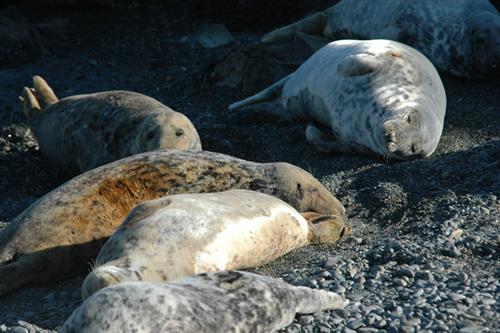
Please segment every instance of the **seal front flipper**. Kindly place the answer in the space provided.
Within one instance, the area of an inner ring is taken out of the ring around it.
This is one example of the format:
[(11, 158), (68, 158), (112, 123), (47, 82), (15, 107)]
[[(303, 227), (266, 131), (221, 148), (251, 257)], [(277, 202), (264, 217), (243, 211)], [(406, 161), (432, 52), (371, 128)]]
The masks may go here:
[(264, 43), (270, 43), (290, 41), (294, 36), (297, 32), (301, 32), (309, 34), (317, 35), (321, 35), (326, 25), (327, 16), (325, 12), (321, 11), (296, 22), (287, 26), (277, 29), (266, 34), (262, 37), (261, 42)]
[(313, 125), (309, 124), (306, 129), (306, 138), (309, 143), (315, 146), (318, 151), (325, 153), (352, 153), (352, 149), (348, 146), (337, 141), (326, 141), (320, 129)]

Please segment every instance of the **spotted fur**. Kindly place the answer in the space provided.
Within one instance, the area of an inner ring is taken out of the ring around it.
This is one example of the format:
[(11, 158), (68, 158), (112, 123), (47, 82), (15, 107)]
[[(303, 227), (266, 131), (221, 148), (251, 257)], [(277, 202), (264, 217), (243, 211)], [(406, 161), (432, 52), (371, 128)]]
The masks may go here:
[(350, 233), (350, 229), (341, 217), (328, 215), (321, 218), (308, 212), (306, 218), (312, 215), (311, 224), (292, 207), (276, 197), (248, 190), (231, 190), (226, 192), (195, 194), (179, 194), (143, 203), (135, 208), (102, 248), (96, 260), (97, 265), (84, 281), (82, 288), (82, 298), (85, 299), (101, 288), (126, 281), (166, 281), (195, 274), (230, 269), (241, 269), (261, 266), (297, 248), (302, 247), (312, 242), (331, 244)]
[(134, 207), (145, 201), (156, 199), (171, 194), (217, 192), (233, 189), (249, 189), (270, 194), (282, 199), (300, 211), (313, 211), (323, 214), (344, 215), (344, 207), (315, 177), (297, 167), (286, 163), (273, 163), (263, 164), (250, 162), (222, 154), (200, 151), (158, 150), (128, 157), (89, 171), (69, 181), (42, 197), (13, 220), (0, 234), (0, 295), (27, 284), (36, 284), (52, 282), (83, 273), (88, 269), (88, 263), (95, 258), (104, 243)]
[(165, 283), (131, 282), (118, 284), (101, 290), (92, 296), (76, 309), (61, 329), (60, 333), (113, 332), (133, 332), (137, 333), (156, 332), (212, 333), (217, 332), (261, 333), (272, 332), (291, 323), (297, 313), (310, 313), (326, 310), (341, 309), (349, 302), (332, 292), (292, 286), (280, 280), (247, 272), (233, 271), (224, 271), (215, 273), (202, 274)]
[[(201, 150), (200, 138), (191, 121), (184, 115), (171, 109), (154, 99), (138, 93), (127, 91), (110, 91), (67, 97), (59, 100), (41, 77), (34, 77), (34, 89), (25, 88), (21, 103), (26, 116), (39, 144), (42, 154), (59, 168), (70, 174), (74, 175), (131, 155), (159, 149), (180, 149)], [(40, 108), (34, 111), (32, 106), (34, 97)]]
[(330, 8), (298, 22), (271, 32), (263, 37), (263, 42), (273, 42), (290, 38), (299, 31), (323, 36), (331, 40), (350, 39), (387, 39), (399, 41), (415, 48), (424, 54), (438, 70), (458, 76), (473, 78), (500, 75), (500, 15), (489, 0), (421, 0), (417, 1), (399, 0), (343, 0)]
[(441, 136), (446, 108), (446, 94), (438, 73), (431, 63), (419, 51), (400, 43), (387, 40), (373, 40), (367, 41), (344, 40), (330, 43), (318, 51), (292, 74), (258, 94), (231, 105), (230, 109), (258, 108), (262, 106), (290, 120), (309, 119), (331, 128), (335, 141), (326, 141), (315, 128), (308, 128), (307, 137), (318, 149), (324, 151), (372, 154), (402, 160), (428, 156), (434, 152)]

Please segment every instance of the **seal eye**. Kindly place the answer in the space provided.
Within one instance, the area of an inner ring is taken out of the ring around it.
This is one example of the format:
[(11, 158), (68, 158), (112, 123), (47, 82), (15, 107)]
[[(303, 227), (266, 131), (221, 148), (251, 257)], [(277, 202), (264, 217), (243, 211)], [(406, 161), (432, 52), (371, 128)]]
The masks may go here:
[(178, 129), (175, 131), (175, 135), (178, 137), (182, 136), (183, 134), (184, 136), (184, 130), (180, 129)]
[(148, 141), (152, 140), (155, 136), (155, 131), (149, 131), (146, 136), (146, 138)]
[(411, 124), (411, 117), (409, 115), (406, 117), (406, 121), (410, 124)]

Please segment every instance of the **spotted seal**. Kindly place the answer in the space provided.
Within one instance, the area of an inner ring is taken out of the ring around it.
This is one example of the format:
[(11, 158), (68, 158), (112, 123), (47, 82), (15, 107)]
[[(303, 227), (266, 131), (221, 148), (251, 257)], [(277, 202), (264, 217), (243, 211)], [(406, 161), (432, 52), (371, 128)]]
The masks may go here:
[(322, 151), (333, 152), (352, 152), (380, 155), (391, 159), (402, 160), (430, 156), (436, 148), (441, 136), (446, 108), (446, 94), (438, 73), (431, 63), (417, 50), (395, 41), (383, 40), (358, 41), (354, 40), (343, 40), (330, 43), (319, 50), (294, 72), (258, 94), (228, 106), (230, 110), (252, 108), (268, 110), (290, 120), (301, 119), (311, 119), (330, 128), (335, 138), (333, 142), (324, 139), (319, 129), (311, 125), (307, 129), (306, 134), (308, 141)]
[(25, 87), (21, 98), (20, 96), (21, 107), (38, 142), (43, 155), (67, 173), (75, 175), (121, 158), (147, 151), (162, 149), (180, 149), (201, 150), (200, 138), (191, 121), (184, 115), (169, 108), (151, 97), (128, 91), (108, 91), (91, 94), (72, 96), (59, 100), (46, 82), (40, 76), (34, 76), (32, 89)]
[(225, 271), (213, 273), (206, 273), (191, 277), (182, 278), (168, 283), (125, 282), (102, 289), (88, 299), (78, 308), (72, 314), (62, 327), (60, 333), (81, 332), (119, 332), (125, 327), (131, 332), (145, 333), (150, 332), (193, 332), (207, 333), (220, 332), (261, 333), (272, 332), (291, 323), (297, 313), (304, 314), (344, 308), (349, 302), (336, 293), (290, 285), (280, 280), (252, 273), (239, 271)]
[(421, 52), (441, 71), (461, 77), (473, 78), (500, 75), (500, 15), (494, 6), (487, 0), (421, 0), (417, 1), (397, 0), (344, 0), (324, 11), (319, 12), (297, 22), (266, 34), (261, 40), (266, 43), (288, 40), (297, 32), (323, 36), (330, 40), (351, 39), (387, 39), (399, 41), (415, 48)]
[(97, 265), (84, 281), (82, 288), (82, 298), (85, 299), (98, 290), (110, 285), (128, 281), (144, 281), (161, 282), (205, 272), (258, 267), (270, 262), (297, 248), (310, 244), (333, 243), (350, 233), (350, 227), (346, 225), (343, 219), (336, 216), (307, 212), (302, 216), (295, 209), (278, 198), (262, 193), (246, 190), (232, 190), (224, 192), (196, 194), (179, 194), (143, 203), (135, 208), (102, 248), (96, 260)]
[(12, 221), (0, 234), (0, 295), (27, 284), (40, 284), (58, 280), (84, 273), (87, 269), (87, 263), (96, 257), (103, 244), (135, 206), (142, 202), (155, 199), (171, 194), (217, 192), (238, 188), (259, 191), (278, 197), (291, 205), (300, 212), (312, 211), (322, 214), (344, 215), (344, 207), (320, 182), (304, 170), (287, 163), (254, 163), (221, 154), (201, 151), (159, 150), (131, 156), (89, 171), (72, 179), (39, 199)]

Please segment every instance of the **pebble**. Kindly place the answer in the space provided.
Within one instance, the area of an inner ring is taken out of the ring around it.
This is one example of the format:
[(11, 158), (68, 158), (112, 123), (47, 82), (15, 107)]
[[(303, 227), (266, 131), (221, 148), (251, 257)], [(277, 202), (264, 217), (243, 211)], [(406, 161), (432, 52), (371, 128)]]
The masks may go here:
[(306, 316), (301, 316), (299, 320), (299, 324), (303, 326), (305, 326), (311, 324), (313, 321), (314, 323), (314, 317), (310, 315), (304, 315)]

